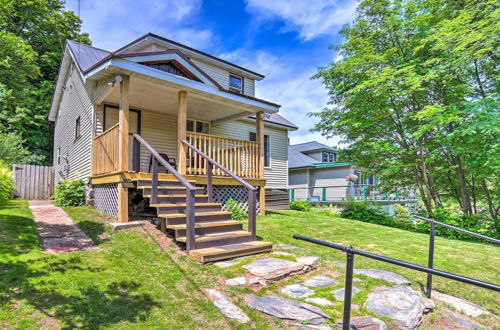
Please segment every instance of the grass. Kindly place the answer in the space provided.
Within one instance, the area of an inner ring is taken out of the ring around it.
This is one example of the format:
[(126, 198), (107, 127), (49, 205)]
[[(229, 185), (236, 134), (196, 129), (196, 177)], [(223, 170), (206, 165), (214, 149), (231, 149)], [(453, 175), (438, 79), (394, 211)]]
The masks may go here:
[[(155, 241), (140, 229), (111, 232), (101, 216), (92, 209), (86, 207), (65, 209), (72, 218), (91, 238), (98, 247), (96, 250), (48, 255), (41, 252), (39, 238), (26, 201), (12, 201), (0, 206), (0, 327), (9, 329), (68, 328), (80, 327), (87, 328), (138, 329), (147, 328), (177, 329), (211, 328), (244, 328), (273, 329), (286, 327), (282, 322), (246, 307), (243, 300), (245, 294), (253, 293), (250, 288), (226, 287), (220, 284), (223, 278), (229, 278), (243, 274), (242, 264), (250, 262), (252, 258), (243, 259), (238, 266), (221, 269), (213, 265), (201, 266), (192, 262), (172, 246), (163, 252)], [(258, 219), (258, 235), (265, 240), (296, 245), (305, 248), (297, 255), (317, 255), (322, 257), (322, 269), (300, 277), (312, 276), (320, 272), (336, 275), (340, 282), (337, 286), (318, 290), (316, 295), (331, 299), (330, 291), (342, 287), (343, 270), (329, 264), (328, 260), (343, 261), (344, 257), (340, 252), (293, 239), (292, 235), (296, 233), (346, 245), (351, 244), (356, 248), (420, 264), (426, 264), (428, 236), (356, 221), (294, 211), (275, 212)], [(499, 259), (497, 249), (491, 245), (436, 238), (436, 268), (496, 283), (499, 278)], [(435, 288), (468, 299), (499, 313), (499, 294), (435, 277)], [(240, 325), (222, 316), (204, 296), (200, 288), (219, 288), (248, 314), (253, 325)], [(413, 280), (416, 288), (425, 283), (425, 276), (419, 273), (356, 256), (355, 268), (377, 268), (395, 271)], [(354, 283), (361, 291), (352, 301), (361, 306), (369, 291), (384, 282), (356, 276), (364, 281)], [(297, 276), (254, 293), (258, 295), (278, 294), (283, 285), (296, 282)], [(342, 303), (324, 310), (335, 320), (341, 316)], [(355, 315), (370, 314), (362, 307)], [(489, 325), (492, 321), (484, 320), (483, 324)]]

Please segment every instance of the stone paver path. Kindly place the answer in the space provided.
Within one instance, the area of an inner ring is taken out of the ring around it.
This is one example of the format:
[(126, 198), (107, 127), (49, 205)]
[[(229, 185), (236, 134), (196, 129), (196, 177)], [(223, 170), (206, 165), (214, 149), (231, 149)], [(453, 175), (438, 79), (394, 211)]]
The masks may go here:
[(42, 239), (43, 252), (52, 253), (63, 252), (67, 252), (85, 249), (93, 247), (93, 243), (86, 234), (77, 227), (63, 210), (48, 201), (29, 201), (29, 207), (33, 214), (36, 225), (39, 231), (39, 234)]

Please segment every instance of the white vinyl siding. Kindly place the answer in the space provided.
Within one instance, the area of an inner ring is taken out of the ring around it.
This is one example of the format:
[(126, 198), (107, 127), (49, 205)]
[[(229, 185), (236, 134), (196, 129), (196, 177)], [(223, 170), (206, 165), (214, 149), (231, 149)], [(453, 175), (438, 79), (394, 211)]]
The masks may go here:
[[(140, 110), (141, 116), (141, 128), (140, 126), (141, 135), (157, 152), (166, 153), (171, 158), (176, 158), (177, 144), (177, 117), (172, 115), (140, 109), (136, 110)], [(142, 146), (140, 151), (141, 159), (141, 171), (145, 172), (149, 171), (150, 154), (146, 148)], [(102, 127), (103, 115), (102, 107), (99, 107), (97, 114), (98, 128)], [(132, 157), (132, 151), (128, 154)], [(98, 131), (97, 134), (99, 134), (103, 131)]]
[[(270, 137), (271, 166), (265, 169), (266, 188), (280, 188), (285, 189), (288, 185), (288, 130), (265, 126), (264, 133)], [(249, 132), (255, 132), (255, 122), (239, 120), (220, 123), (211, 127), (211, 134), (246, 140), (249, 140)]]
[[(61, 178), (61, 171), (68, 180), (82, 179), (86, 179), (90, 176), (91, 168), (91, 150), (93, 115), (93, 106), (90, 97), (92, 91), (89, 83), (86, 89), (77, 70), (74, 66), (69, 72), (66, 80), (62, 97), (58, 109), (59, 113), (55, 122), (54, 135), (54, 159), (55, 183), (56, 185)], [(75, 125), (78, 117), (80, 117), (80, 137), (75, 140)], [(58, 165), (57, 155), (58, 149), (61, 156), (68, 156), (68, 163), (61, 157)], [(69, 172), (64, 171), (64, 166), (69, 163)]]
[[(230, 72), (226, 70), (195, 59), (190, 60), (195, 63), (198, 67), (206, 73), (213, 79), (222, 87), (225, 89), (229, 89), (229, 82)], [(239, 74), (235, 74), (235, 75), (243, 77), (243, 94), (254, 97), (255, 93), (255, 81), (249, 77)]]

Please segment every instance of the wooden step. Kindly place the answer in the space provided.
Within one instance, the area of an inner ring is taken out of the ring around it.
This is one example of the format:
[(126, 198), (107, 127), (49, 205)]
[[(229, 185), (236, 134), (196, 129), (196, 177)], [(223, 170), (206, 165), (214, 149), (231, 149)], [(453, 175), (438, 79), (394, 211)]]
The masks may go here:
[[(161, 194), (157, 195), (157, 204), (170, 204), (185, 203), (186, 201), (186, 195), (178, 194), (174, 195), (170, 194)], [(199, 204), (202, 203), (207, 203), (208, 201), (208, 195), (204, 195), (202, 194), (200, 195), (195, 195), (195, 203)], [(151, 198), (151, 195), (147, 194), (149, 195), (143, 195), (143, 197), (147, 198)]]
[[(213, 212), (195, 212), (195, 223), (200, 223), (208, 221), (216, 221), (231, 220), (231, 212), (221, 211), (217, 211)], [(186, 215), (183, 213), (174, 213), (172, 214), (159, 214), (158, 217), (166, 219), (166, 224), (169, 225), (186, 224)]]
[[(232, 225), (244, 224), (243, 223), (242, 221), (228, 220), (224, 220), (222, 221), (209, 221), (195, 224), (195, 228), (199, 228), (218, 227)], [(186, 224), (181, 224), (177, 225), (167, 225), (167, 228), (175, 230), (186, 229)]]
[(273, 244), (268, 242), (256, 241), (249, 241), (249, 242), (225, 245), (207, 248), (191, 250), (189, 253), (189, 257), (194, 260), (201, 263), (211, 262), (226, 259), (242, 256), (260, 253), (271, 252)]
[[(220, 221), (209, 221), (195, 224), (195, 235), (221, 234), (222, 233), (241, 231), (243, 230), (243, 224), (241, 221), (225, 220)], [(167, 225), (166, 229), (171, 229), (175, 231), (175, 238), (184, 237), (186, 236), (186, 224), (180, 224), (178, 225)]]
[[(242, 230), (238, 231), (234, 231), (222, 233), (216, 233), (201, 235), (197, 235), (195, 236), (196, 242), (201, 242), (217, 240), (224, 238), (245, 237), (251, 235), (248, 231)], [(186, 242), (186, 237), (185, 236), (177, 238), (178, 241), (182, 242)]]
[[(163, 214), (161, 215), (170, 214), (178, 214), (176, 213), (185, 214), (186, 212), (186, 206), (185, 202), (183, 203), (170, 203), (152, 204), (149, 206), (157, 208), (157, 214)], [(195, 213), (213, 212), (217, 211), (221, 211), (221, 205), (223, 204), (217, 203), (203, 203), (195, 202)]]
[[(163, 203), (165, 204), (150, 204), (151, 207), (158, 207), (165, 208), (174, 207), (172, 208), (179, 207), (186, 207), (186, 204), (184, 203), (173, 204), (167, 203)], [(195, 206), (222, 206), (222, 204), (220, 203), (195, 203)]]
[[(186, 195), (178, 194), (158, 194), (157, 197), (169, 197), (173, 198), (184, 197), (185, 199)], [(195, 197), (208, 197), (208, 195), (201, 194), (199, 195), (195, 195)], [(151, 195), (146, 195), (146, 194), (142, 196), (150, 199)]]

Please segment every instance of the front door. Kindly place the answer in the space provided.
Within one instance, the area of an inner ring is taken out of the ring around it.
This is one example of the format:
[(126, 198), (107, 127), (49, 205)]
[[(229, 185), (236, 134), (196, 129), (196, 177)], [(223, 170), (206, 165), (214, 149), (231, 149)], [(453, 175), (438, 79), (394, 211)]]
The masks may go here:
[[(117, 106), (109, 105), (104, 105), (103, 127), (105, 131), (118, 123), (119, 119), (119, 109)], [(140, 110), (130, 109), (129, 112), (129, 129), (131, 133), (141, 133), (141, 114)], [(129, 138), (129, 169), (133, 169), (134, 140), (131, 135)], [(138, 159), (140, 159), (140, 153), (137, 154)], [(139, 151), (139, 148), (136, 149)]]

